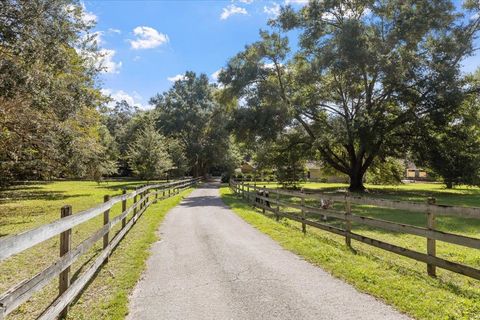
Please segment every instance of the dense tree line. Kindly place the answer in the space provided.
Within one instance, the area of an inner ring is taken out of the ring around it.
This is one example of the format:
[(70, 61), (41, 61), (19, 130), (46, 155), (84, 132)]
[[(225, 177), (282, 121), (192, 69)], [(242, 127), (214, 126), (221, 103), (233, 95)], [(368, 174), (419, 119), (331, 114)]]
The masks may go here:
[(112, 172), (112, 163), (105, 158), (105, 149), (101, 142), (101, 117), (96, 108), (104, 99), (95, 85), (95, 78), (99, 70), (92, 59), (96, 54), (96, 48), (88, 40), (88, 32), (91, 26), (83, 17), (82, 8), (77, 2), (64, 0), (42, 0), (22, 1), (4, 0), (0, 5), (0, 182), (4, 184), (14, 179), (48, 178), (73, 176), (80, 177), (95, 177)]
[(223, 111), (215, 96), (218, 91), (217, 87), (209, 82), (208, 77), (204, 74), (197, 75), (193, 72), (186, 72), (184, 78), (176, 81), (168, 91), (158, 94), (150, 100), (154, 110), (142, 111), (137, 109), (124, 101), (119, 102), (112, 108), (106, 108), (104, 114), (104, 122), (111, 136), (110, 153), (118, 165), (118, 174), (124, 176), (133, 175), (147, 179), (188, 175), (198, 176), (207, 174), (213, 169), (217, 169), (219, 173), (229, 171), (236, 167), (239, 158), (231, 141), (227, 125), (229, 121), (229, 115)]
[[(409, 149), (419, 162), (427, 164), (446, 180), (449, 187), (455, 182), (474, 182), (479, 176), (478, 153), (479, 149), (478, 100), (478, 85), (464, 77), (460, 70), (463, 59), (474, 53), (472, 42), (479, 30), (480, 20), (478, 1), (464, 1), (462, 11), (458, 10), (452, 1), (445, 0), (401, 1), (392, 0), (382, 1), (359, 0), (351, 1), (329, 0), (313, 0), (298, 11), (287, 4), (276, 19), (270, 20), (271, 32), (260, 31), (260, 40), (250, 45), (231, 59), (218, 77), (225, 88), (222, 95), (223, 101), (238, 101), (233, 128), (238, 138), (244, 141), (267, 141), (283, 144), (283, 136), (300, 128), (304, 137), (298, 140), (307, 148), (315, 150), (324, 164), (349, 177), (351, 191), (363, 191), (365, 174), (375, 165), (392, 158), (403, 158)], [(298, 42), (294, 50), (288, 43), (293, 39)]]
[(207, 76), (188, 72), (184, 80), (178, 80), (170, 90), (153, 98), (154, 110), (142, 111), (124, 101), (117, 102), (113, 108), (105, 106), (109, 98), (102, 96), (97, 84), (97, 77), (102, 68), (98, 61), (101, 56), (89, 30), (93, 27), (92, 21), (86, 21), (81, 3), (74, 0), (41, 0), (21, 1), (7, 0), (0, 3), (0, 185), (7, 185), (15, 180), (69, 178), (80, 178), (100, 180), (103, 176), (134, 176), (146, 179), (181, 176), (186, 174), (199, 175), (207, 173), (212, 167), (222, 170), (235, 165), (235, 158), (230, 151), (230, 136), (226, 129), (227, 120), (215, 98), (217, 88), (208, 82)]
[(465, 76), (461, 71), (461, 62), (475, 51), (472, 44), (480, 28), (478, 1), (464, 1), (460, 10), (449, 0), (396, 1), (351, 0), (313, 0), (297, 11), (289, 5), (282, 7), (279, 16), (269, 22), (270, 31), (260, 31), (260, 40), (247, 46), (230, 60), (220, 73), (218, 85), (210, 83), (206, 75), (189, 71), (167, 91), (156, 95), (150, 100), (153, 110), (141, 110), (121, 100), (111, 108), (98, 88), (99, 52), (90, 32), (93, 24), (86, 20), (81, 3), (75, 0), (37, 0), (25, 1), (5, 0), (0, 3), (0, 185), (6, 185), (15, 180), (69, 178), (101, 179), (106, 176), (134, 176), (147, 179), (232, 172), (242, 159), (254, 161), (258, 170), (274, 170), (279, 180), (292, 185), (301, 178), (307, 160), (319, 160), (328, 169), (350, 177), (350, 191), (363, 191), (365, 178), (375, 183), (400, 181), (402, 169), (399, 160), (408, 157), (440, 177), (449, 188), (457, 184), (480, 184), (480, 72)]

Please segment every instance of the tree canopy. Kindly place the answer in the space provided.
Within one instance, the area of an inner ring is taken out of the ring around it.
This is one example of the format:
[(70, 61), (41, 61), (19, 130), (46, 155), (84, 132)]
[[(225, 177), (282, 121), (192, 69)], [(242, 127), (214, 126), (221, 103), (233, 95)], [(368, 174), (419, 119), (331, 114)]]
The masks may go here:
[[(253, 155), (259, 168), (275, 169), (283, 181), (295, 181), (307, 160), (317, 160), (330, 170), (335, 170), (350, 177), (350, 191), (363, 191), (365, 178), (378, 183), (400, 181), (403, 160), (408, 153), (419, 164), (434, 170), (450, 188), (456, 184), (480, 184), (480, 86), (479, 75), (465, 76), (461, 71), (462, 61), (474, 52), (473, 42), (480, 28), (480, 9), (476, 0), (465, 0), (462, 9), (451, 0), (382, 0), (313, 0), (301, 7), (284, 6), (277, 17), (269, 22), (269, 31), (260, 30), (260, 38), (230, 59), (220, 73), (218, 85), (211, 83), (207, 75), (188, 71), (166, 91), (151, 98), (152, 110), (142, 110), (121, 100), (112, 105), (99, 89), (98, 75), (102, 68), (98, 61), (101, 56), (91, 32), (94, 23), (86, 19), (82, 3), (76, 0), (36, 0), (26, 1), (4, 0), (0, 6), (0, 187), (16, 180), (65, 178), (74, 177), (100, 180), (102, 176), (133, 175), (148, 179), (189, 174), (197, 176), (212, 172), (232, 172), (246, 155)], [(247, 154), (237, 147), (241, 144), (250, 150)]]
[(178, 139), (184, 149), (188, 164), (194, 176), (203, 175), (212, 167), (225, 165), (230, 145), (229, 134), (226, 128), (227, 122), (226, 114), (216, 100), (215, 95), (216, 87), (209, 83), (208, 77), (204, 74), (197, 75), (191, 71), (185, 73), (184, 78), (175, 82), (172, 88), (162, 94), (156, 95), (150, 102), (155, 105), (157, 127), (165, 136)]
[[(473, 52), (472, 42), (479, 28), (480, 20), (473, 2), (466, 2), (465, 11), (469, 16), (457, 11), (452, 1), (332, 1), (314, 1), (297, 11), (290, 6), (282, 8), (280, 16), (270, 22), (276, 32), (260, 32), (261, 40), (248, 46), (229, 61), (219, 78), (225, 88), (223, 94), (224, 99), (235, 99), (242, 102), (236, 112), (238, 133), (245, 138), (275, 138), (291, 125), (300, 125), (309, 137), (311, 146), (319, 151), (322, 160), (332, 167), (350, 177), (350, 191), (363, 191), (363, 176), (377, 157), (398, 156), (405, 147), (405, 141), (410, 133), (408, 129), (418, 118), (447, 116), (454, 113), (459, 107), (463, 92), (460, 62)], [(292, 51), (284, 32), (298, 30), (298, 50)]]
[[(91, 25), (84, 21), (82, 8), (77, 1), (59, 0), (43, 0), (21, 1), (5, 0), (0, 6), (0, 180), (0, 184), (4, 184), (13, 179), (49, 178), (61, 176), (92, 177), (97, 176), (99, 171), (110, 172), (109, 164), (103, 157), (104, 149), (101, 144), (99, 115), (96, 108), (103, 102), (103, 98), (95, 84), (95, 78), (98, 71), (91, 59), (97, 52), (95, 46), (87, 41)], [(89, 58), (83, 53), (90, 52)]]
[(140, 178), (150, 180), (163, 177), (163, 175), (173, 167), (173, 162), (168, 152), (166, 138), (158, 133), (155, 129), (152, 123), (141, 129), (137, 136), (129, 145), (127, 153), (128, 162), (134, 173)]

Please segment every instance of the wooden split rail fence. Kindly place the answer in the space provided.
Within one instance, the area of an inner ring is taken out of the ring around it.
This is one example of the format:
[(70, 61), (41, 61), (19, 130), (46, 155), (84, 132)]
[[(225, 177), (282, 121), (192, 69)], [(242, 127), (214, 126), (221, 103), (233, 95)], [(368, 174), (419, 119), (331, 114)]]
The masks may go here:
[[(55, 301), (40, 315), (38, 319), (52, 319), (65, 317), (67, 313), (69, 304), (77, 297), (102, 265), (107, 262), (110, 254), (120, 241), (151, 204), (177, 194), (183, 189), (190, 187), (198, 183), (201, 179), (197, 178), (161, 184), (147, 185), (128, 194), (125, 189), (122, 195), (111, 197), (106, 194), (103, 204), (72, 215), (72, 206), (65, 206), (61, 208), (61, 219), (25, 232), (0, 239), (0, 262), (55, 236), (60, 236), (60, 258), (52, 264), (31, 278), (16, 285), (0, 296), (0, 320), (13, 311), (37, 292), (43, 288), (55, 277), (59, 277), (59, 294)], [(70, 283), (70, 266), (91, 248), (103, 237), (103, 249), (86, 271), (81, 274), (74, 282)], [(100, 215), (103, 214), (103, 226), (76, 247), (71, 249), (72, 228)], [(110, 220), (110, 210), (112, 206), (121, 202), (122, 206), (122, 213)], [(121, 222), (122, 227), (118, 233), (111, 238), (109, 233), (112, 227)], [(127, 200), (134, 198), (134, 203), (127, 209)], [(133, 214), (129, 220), (128, 214)]]
[[(468, 218), (480, 219), (480, 208), (437, 205), (434, 199), (430, 198), (427, 203), (420, 203), (364, 197), (348, 194), (344, 195), (324, 193), (311, 193), (264, 188), (231, 180), (229, 185), (235, 193), (250, 202), (255, 206), (273, 213), (276, 218), (283, 217), (302, 223), (302, 232), (306, 232), (307, 225), (345, 237), (346, 245), (350, 247), (352, 239), (378, 248), (404, 256), (427, 264), (427, 271), (430, 276), (436, 276), (436, 267), (441, 268), (476, 279), (480, 281), (480, 270), (472, 267), (447, 260), (436, 256), (436, 241), (440, 241), (480, 250), (480, 239), (451, 233), (443, 232), (436, 229), (436, 217), (440, 215)], [(381, 241), (352, 232), (352, 222), (389, 231), (404, 233), (426, 238), (427, 248), (427, 254), (423, 253)], [(421, 227), (352, 214), (352, 204), (373, 206), (404, 210), (414, 212), (424, 212), (427, 217), (427, 227)], [(344, 203), (344, 210), (335, 210), (305, 205), (305, 198), (321, 201), (337, 202)], [(343, 228), (333, 226), (317, 221), (312, 221), (305, 218), (307, 213), (317, 214), (324, 217), (329, 217), (343, 221)], [(293, 197), (300, 199), (300, 204), (280, 200), (280, 196)], [(280, 207), (292, 208), (300, 210), (300, 215), (280, 211)]]

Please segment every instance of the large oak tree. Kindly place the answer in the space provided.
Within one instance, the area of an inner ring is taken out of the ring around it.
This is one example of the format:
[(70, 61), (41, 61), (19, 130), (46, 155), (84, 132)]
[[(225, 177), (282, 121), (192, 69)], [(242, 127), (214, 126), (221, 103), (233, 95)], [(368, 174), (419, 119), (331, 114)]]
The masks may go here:
[[(466, 1), (460, 12), (451, 1), (443, 0), (404, 1), (392, 0), (375, 1), (363, 0), (340, 1), (336, 0), (314, 0), (298, 11), (289, 6), (282, 8), (280, 16), (271, 22), (275, 32), (261, 32), (261, 40), (248, 46), (241, 52), (231, 59), (220, 75), (220, 80), (225, 87), (223, 97), (236, 99), (241, 102), (237, 112), (237, 131), (252, 138), (274, 138), (291, 125), (301, 125), (310, 139), (311, 147), (318, 150), (323, 160), (337, 170), (350, 176), (350, 191), (362, 191), (364, 175), (375, 159), (401, 153), (410, 132), (408, 127), (421, 117), (448, 115), (456, 111), (463, 96), (460, 69), (461, 61), (473, 52), (472, 42), (479, 28), (478, 4), (474, 1)], [(283, 32), (289, 32), (290, 39), (298, 35), (297, 49), (292, 52), (289, 45), (289, 39)]]
[(227, 120), (226, 115), (220, 107), (215, 98), (216, 87), (209, 83), (208, 77), (204, 74), (197, 75), (193, 72), (186, 72), (183, 79), (177, 80), (170, 89), (162, 94), (157, 95), (151, 99), (151, 104), (155, 105), (157, 127), (166, 137), (177, 139), (182, 146), (189, 165), (189, 169), (194, 176), (205, 175), (213, 166), (223, 166), (229, 155), (229, 134), (226, 128)]

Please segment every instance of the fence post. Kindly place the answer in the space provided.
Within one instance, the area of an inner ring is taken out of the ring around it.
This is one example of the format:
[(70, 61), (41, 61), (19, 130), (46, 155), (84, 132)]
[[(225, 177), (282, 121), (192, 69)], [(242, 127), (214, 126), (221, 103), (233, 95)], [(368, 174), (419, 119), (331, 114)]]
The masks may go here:
[[(262, 204), (262, 213), (265, 214), (265, 209), (267, 202), (265, 199), (263, 199), (259, 202)], [(264, 184), (263, 188), (262, 193), (261, 193), (264, 198), (268, 197), (268, 194), (266, 190), (266, 186)]]
[[(60, 234), (60, 257), (62, 257), (70, 251), (71, 247), (71, 238), (72, 230), (68, 229)], [(70, 285), (70, 265), (65, 270), (60, 273), (59, 278), (59, 297), (67, 290)], [(61, 208), (61, 219), (72, 215), (72, 207), (68, 205)], [(62, 310), (59, 316), (60, 319), (66, 318), (68, 311), (68, 306)]]
[(280, 195), (277, 190), (276, 195), (277, 208), (275, 212), (276, 220), (279, 221), (280, 215), (280, 202), (279, 204), (280, 199)]
[(156, 188), (154, 189), (155, 195), (155, 203), (157, 203), (158, 199), (158, 189)]
[[(434, 198), (428, 198), (427, 219), (427, 228), (430, 230), (435, 230), (436, 224), (436, 219), (434, 211), (432, 207), (436, 203), (436, 199)], [(433, 239), (427, 238), (427, 255), (435, 257), (436, 255), (436, 243), (435, 239)], [(427, 264), (427, 272), (429, 276), (436, 277), (436, 266), (432, 264)]]
[[(143, 201), (142, 204), (142, 208), (145, 208), (146, 207), (147, 199), (148, 190), (145, 190), (142, 194)], [(148, 185), (144, 185), (145, 188)]]
[(350, 193), (347, 192), (345, 196), (345, 240), (347, 247), (352, 248), (351, 243), (351, 235), (350, 237), (351, 229), (351, 222), (350, 218), (351, 212), (351, 204)]
[[(267, 200), (269, 197), (270, 193), (266, 188), (265, 190), (264, 195), (266, 199), (265, 198), (264, 204), (266, 207), (271, 208), (271, 205), (269, 200)], [(265, 186), (264, 187), (265, 189)]]
[[(110, 209), (106, 209), (108, 210), (104, 211), (103, 218), (103, 224), (106, 225), (109, 223), (109, 217)], [(106, 249), (109, 243), (109, 232), (107, 231), (105, 235), (103, 237), (103, 249)], [(109, 195), (105, 195), (104, 198), (104, 202), (108, 202), (110, 200), (110, 196)], [(109, 262), (108, 261), (108, 256), (107, 256), (104, 262), (105, 263)]]
[(304, 207), (305, 203), (305, 197), (304, 190), (302, 187), (301, 192), (301, 209), (302, 227), (302, 231), (305, 235), (306, 233), (306, 227), (305, 220), (305, 218), (306, 220)]
[[(135, 194), (134, 199), (134, 205), (137, 205), (138, 198), (138, 194)], [(135, 216), (137, 212), (137, 208), (139, 207), (135, 206), (134, 210), (134, 214)], [(136, 193), (138, 190), (138, 188), (136, 188), (135, 191)]]
[(248, 195), (247, 191), (248, 193), (248, 188), (246, 184), (243, 184), (243, 193), (245, 197), (245, 198), (247, 201), (248, 203)]
[[(122, 215), (127, 209), (127, 200), (125, 199), (126, 200), (122, 200)], [(122, 220), (122, 230), (126, 225), (126, 215)], [(126, 188), (125, 190), (124, 188), (122, 193), (124, 196), (127, 192)]]

